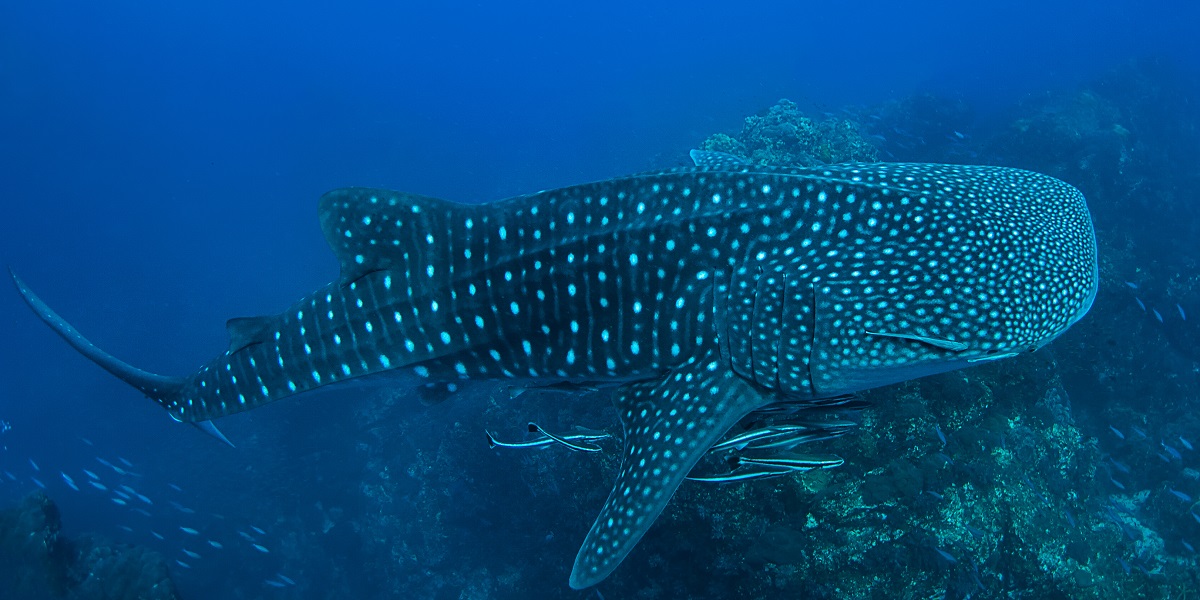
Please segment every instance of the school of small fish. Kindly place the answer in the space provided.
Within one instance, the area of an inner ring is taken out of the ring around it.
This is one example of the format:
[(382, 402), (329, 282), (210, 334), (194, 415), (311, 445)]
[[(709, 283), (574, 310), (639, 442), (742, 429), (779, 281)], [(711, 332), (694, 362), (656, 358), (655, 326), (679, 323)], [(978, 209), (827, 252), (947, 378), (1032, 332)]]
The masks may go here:
[[(1163, 314), (1156, 308), (1148, 307), (1142, 299), (1136, 295), (1132, 297), (1142, 312), (1147, 312), (1153, 315), (1160, 324), (1165, 324), (1166, 320)], [(1185, 310), (1181, 304), (1177, 302), (1174, 304), (1177, 313), (1181, 321), (1187, 322), (1187, 315)], [(1140, 288), (1139, 284), (1129, 281), (1124, 281), (1125, 285), (1132, 291), (1137, 292)]]
[[(201, 547), (209, 552), (252, 552), (246, 556), (270, 554), (268, 530), (253, 524), (230, 530), (228, 525), (214, 526), (211, 522), (204, 525), (201, 513), (180, 501), (186, 499), (184, 488), (174, 483), (167, 483), (164, 489), (152, 491), (153, 486), (145, 475), (138, 471), (134, 462), (120, 455), (113, 459), (93, 455), (94, 461), (106, 469), (91, 470), (87, 468), (57, 469), (57, 478), (44, 479), (38, 476), (44, 473), (54, 473), (32, 458), (26, 458), (30, 472), (23, 477), (39, 489), (49, 492), (68, 491), (87, 500), (110, 503), (115, 509), (124, 511), (134, 520), (115, 524), (118, 538), (152, 546), (169, 556), (172, 564), (182, 570), (200, 569), (204, 565), (205, 555)], [(270, 588), (284, 588), (298, 585), (296, 581), (284, 573), (272, 570), (272, 574), (262, 580), (263, 585)], [(167, 530), (155, 529), (151, 524), (162, 525), (162, 519), (174, 520), (182, 518), (193, 523), (174, 525), (175, 534)], [(20, 484), (22, 477), (9, 468), (0, 472), (0, 483)], [(11, 423), (1, 420), (0, 434), (11, 430)], [(96, 444), (87, 438), (79, 438), (84, 445), (93, 448)], [(163, 500), (161, 509), (156, 499)], [(56, 487), (59, 480), (62, 487)]]

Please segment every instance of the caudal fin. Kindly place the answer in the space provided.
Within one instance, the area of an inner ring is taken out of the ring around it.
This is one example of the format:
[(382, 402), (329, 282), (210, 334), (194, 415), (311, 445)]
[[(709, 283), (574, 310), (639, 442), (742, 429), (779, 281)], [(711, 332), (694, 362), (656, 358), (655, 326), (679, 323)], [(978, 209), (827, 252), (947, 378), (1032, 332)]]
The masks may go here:
[(10, 268), (10, 274), (19, 294), (40, 319), (83, 355), (107, 371), (139, 390), (151, 399), (160, 400), (178, 394), (183, 386), (183, 379), (175, 377), (168, 377), (150, 373), (133, 367), (98, 348), (44, 303)]

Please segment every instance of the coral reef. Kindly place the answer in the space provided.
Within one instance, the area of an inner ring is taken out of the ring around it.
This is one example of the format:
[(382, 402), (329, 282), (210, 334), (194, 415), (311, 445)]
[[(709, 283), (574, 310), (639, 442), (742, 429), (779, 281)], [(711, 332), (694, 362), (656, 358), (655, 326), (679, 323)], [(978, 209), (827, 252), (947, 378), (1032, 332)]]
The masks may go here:
[(813, 166), (846, 162), (873, 162), (878, 160), (875, 148), (862, 137), (856, 124), (848, 120), (835, 118), (817, 121), (803, 115), (794, 102), (783, 99), (762, 114), (747, 117), (741, 131), (736, 138), (722, 133), (714, 134), (701, 144), (701, 149), (730, 153), (760, 164), (783, 166)]

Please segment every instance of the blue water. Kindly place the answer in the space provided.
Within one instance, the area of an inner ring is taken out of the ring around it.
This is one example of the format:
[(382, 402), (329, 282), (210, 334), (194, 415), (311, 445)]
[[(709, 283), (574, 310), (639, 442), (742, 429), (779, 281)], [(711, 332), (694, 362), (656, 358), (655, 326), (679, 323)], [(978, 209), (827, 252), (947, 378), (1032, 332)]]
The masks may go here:
[[(789, 97), (811, 114), (869, 107), (928, 91), (971, 104), (977, 123), (999, 117), (1023, 100), (1086, 83), (1133, 58), (1156, 57), (1193, 76), (1200, 70), (1199, 9), (1192, 3), (1060, 2), (780, 3), (474, 3), (78, 3), (55, 1), (0, 6), (0, 257), (94, 342), (129, 363), (163, 374), (185, 374), (225, 348), (228, 317), (273, 313), (336, 276), (337, 266), (317, 227), (315, 200), (328, 189), (348, 185), (380, 186), (462, 201), (481, 201), (684, 163), (687, 151), (714, 132), (737, 132), (744, 118)], [(0, 483), (0, 504), (9, 505), (42, 481), (62, 508), (68, 533), (98, 532), (120, 541), (147, 545), (192, 567), (173, 569), (184, 597), (254, 597), (279, 572), (300, 583), (277, 592), (298, 597), (339, 597), (338, 589), (369, 595), (389, 587), (353, 550), (363, 544), (330, 538), (326, 527), (356, 510), (356, 499), (378, 474), (363, 467), (375, 442), (360, 416), (379, 399), (369, 393), (299, 399), (225, 420), (220, 425), (240, 448), (231, 450), (170, 419), (131, 389), (81, 358), (33, 317), (14, 292), (0, 295), (0, 418), (12, 427), (0, 436), (0, 469), (18, 476)], [(440, 429), (481, 411), (479, 400), (426, 408), (415, 404), (395, 409), (397, 465), (422, 452), (445, 451)], [(463, 503), (455, 541), (505, 546), (487, 533), (492, 520), (538, 497), (515, 495), (500, 477), (451, 490)], [(595, 510), (541, 506), (546, 518), (575, 529), (529, 533), (554, 544), (514, 543), (514, 547), (562, 568), (523, 589), (564, 588), (571, 557)], [(154, 503), (120, 505), (87, 484), (82, 469), (94, 471), (106, 486), (128, 484)], [(1186, 243), (1143, 258), (1142, 269), (1196, 267), (1178, 255)], [(70, 491), (58, 472), (67, 471), (82, 490)], [(252, 536), (271, 552), (255, 550), (238, 532)], [(300, 556), (320, 556), (334, 565), (303, 563)], [(123, 477), (96, 457), (135, 473)], [(1139, 241), (1154, 245), (1153, 233), (1138, 230)], [(200, 560), (183, 558), (181, 547), (204, 555)], [(1176, 299), (1161, 299), (1164, 316)], [(496, 562), (516, 570), (520, 559)]]

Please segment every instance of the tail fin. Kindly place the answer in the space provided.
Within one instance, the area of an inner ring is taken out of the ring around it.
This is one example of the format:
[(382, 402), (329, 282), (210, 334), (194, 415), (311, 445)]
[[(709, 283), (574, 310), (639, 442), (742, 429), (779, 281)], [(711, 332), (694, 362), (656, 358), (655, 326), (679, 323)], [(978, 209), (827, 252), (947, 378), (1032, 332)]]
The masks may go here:
[(100, 349), (84, 337), (72, 326), (51, 309), (10, 269), (10, 274), (20, 295), (40, 319), (83, 355), (107, 371), (139, 390), (148, 397), (159, 400), (178, 394), (184, 385), (183, 378), (161, 376), (132, 367)]

